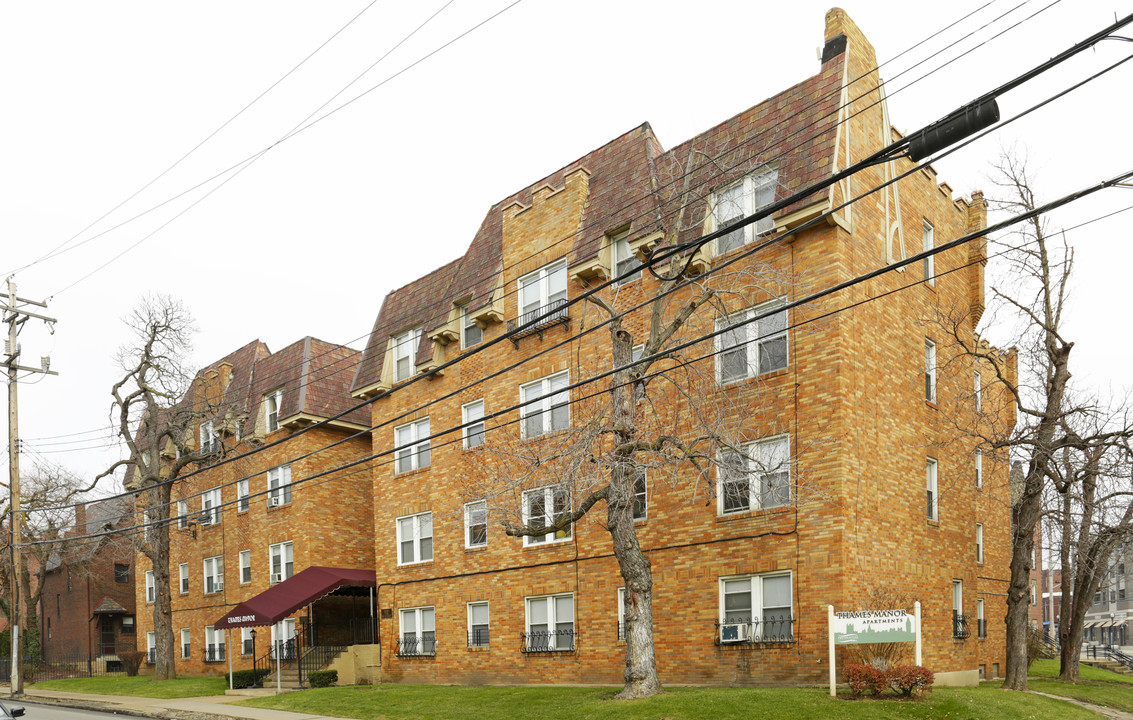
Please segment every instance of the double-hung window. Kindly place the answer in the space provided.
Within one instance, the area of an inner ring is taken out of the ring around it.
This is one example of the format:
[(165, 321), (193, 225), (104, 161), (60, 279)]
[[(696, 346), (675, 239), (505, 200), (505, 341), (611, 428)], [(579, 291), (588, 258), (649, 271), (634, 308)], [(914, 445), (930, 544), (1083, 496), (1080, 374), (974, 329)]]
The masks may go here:
[(219, 451), (219, 436), (215, 429), (213, 420), (209, 420), (199, 426), (199, 431), (200, 449), (202, 453), (209, 453)]
[(244, 550), (239, 552), (238, 558), (239, 562), (239, 583), (246, 584), (251, 582), (252, 575), (251, 566), (251, 550)]
[(469, 305), (467, 304), (461, 306), (461, 348), (466, 349), (480, 343), (483, 338), (483, 330), (469, 317)]
[(147, 657), (147, 661), (150, 665), (156, 662), (156, 640), (154, 631), (147, 631), (146, 635)]
[(266, 423), (267, 432), (274, 432), (280, 428), (280, 410), (283, 392), (281, 388), (265, 395), (264, 400)]
[(267, 486), (268, 492), (267, 501), (268, 507), (275, 507), (291, 503), (292, 494), (291, 481), (291, 470), (289, 464), (271, 469), (267, 473)]
[(188, 503), (184, 500), (178, 500), (176, 506), (178, 525), (178, 529), (186, 529), (188, 525)]
[(976, 559), (977, 563), (984, 563), (984, 528), (982, 523), (976, 523)]
[(243, 512), (248, 510), (250, 505), (249, 495), (250, 495), (248, 479), (242, 479), (238, 481), (236, 486), (237, 490), (238, 506), (237, 504), (238, 512)]
[(975, 480), (976, 488), (982, 488), (983, 484), (983, 455), (981, 450), (977, 449), (974, 454)]
[(483, 399), (462, 405), (463, 425), (463, 449), (469, 450), (483, 445), (485, 437), (484, 404)]
[(984, 603), (984, 599), (980, 598), (977, 601), (977, 638), (986, 638), (986, 623)]
[(398, 551), (398, 564), (403, 565), (433, 560), (433, 535), (432, 512), (427, 512), (415, 515), (398, 518), (396, 524)]
[(526, 598), (526, 635), (525, 652), (570, 651), (574, 650), (574, 599), (572, 593)]
[(203, 565), (204, 571), (204, 590), (205, 594), (215, 593), (223, 590), (223, 556), (216, 556), (204, 559)]
[(569, 384), (569, 375), (567, 370), (520, 386), (521, 398), (522, 434), (526, 440), (548, 433), (568, 429), (570, 422), (570, 392), (565, 389)]
[(435, 611), (433, 607), (403, 608), (399, 612), (400, 622), (400, 638), (398, 650), (398, 655), (435, 655), (436, 649), (435, 626)]
[(625, 614), (625, 587), (617, 589), (618, 626), (618, 641), (625, 641), (626, 637)]
[(568, 486), (556, 485), (525, 492), (523, 496), (523, 522), (529, 528), (535, 530), (537, 534), (524, 536), (524, 545), (528, 546), (545, 543), (569, 540), (572, 534), (571, 523), (566, 523), (561, 528), (543, 533), (537, 532), (545, 528), (553, 528), (571, 514), (571, 494)]
[(958, 579), (952, 581), (952, 605), (953, 627), (953, 638), (962, 639), (967, 637), (966, 619), (963, 614), (963, 581)]
[(487, 508), (486, 501), (477, 501), (465, 505), (465, 538), (466, 548), (483, 547), (487, 545)]
[(776, 299), (747, 310), (737, 312), (717, 320), (716, 325), (721, 334), (716, 336), (717, 372), (719, 382), (728, 383), (785, 368), (788, 361), (787, 313), (784, 309), (751, 322), (753, 317), (762, 316), (785, 303), (785, 299)]
[(182, 628), (180, 631), (181, 651), (181, 659), (189, 659), (191, 656), (191, 636), (190, 629), (186, 628)]
[(241, 655), (247, 656), (249, 655), (253, 655), (255, 651), (254, 644), (254, 640), (251, 634), (253, 628), (241, 628)]
[(567, 300), (567, 266), (565, 260), (553, 263), (518, 279), (519, 299), (519, 326), (525, 325), (534, 321), (536, 327), (565, 318), (567, 314), (565, 304)]
[(722, 454), (718, 471), (719, 485), (717, 489), (719, 514), (728, 514), (788, 505), (790, 501), (790, 471), (789, 440), (787, 435), (746, 445), (740, 453), (729, 451)]
[(402, 473), (428, 467), (431, 461), (430, 450), (430, 425), (428, 417), (395, 428), (395, 443), (396, 473)]
[[(922, 251), (930, 251), (935, 247), (934, 232), (934, 227), (926, 218), (923, 222), (922, 237)], [(935, 271), (934, 270), (934, 255), (929, 254), (923, 260), (924, 280), (930, 284), (934, 284)]]
[(924, 346), (924, 378), (925, 400), (931, 402), (936, 402), (937, 396), (937, 359), (936, 344), (932, 341), (926, 338)]
[(147, 603), (154, 603), (156, 598), (156, 594), (154, 577), (154, 573), (151, 569), (145, 572), (144, 578)]
[(221, 490), (219, 487), (205, 491), (202, 495), (202, 511), (200, 519), (200, 525), (212, 525), (220, 522)]
[(977, 413), (982, 411), (982, 380), (980, 371), (976, 370), (974, 373), (974, 408)]
[(468, 647), (488, 647), (490, 637), (489, 614), (489, 602), (468, 602)]
[(648, 503), (647, 480), (647, 475), (645, 467), (635, 467), (634, 474), (634, 487), (633, 519), (638, 520), (643, 520), (647, 518)]
[[(631, 250), (628, 240), (629, 231), (625, 231), (611, 238), (610, 242), (612, 270), (615, 278), (621, 278), (617, 284), (623, 284), (637, 280), (642, 277), (641, 262)], [(629, 274), (622, 278), (625, 273)]]
[(225, 648), (223, 631), (217, 630), (212, 626), (206, 626), (205, 631), (205, 662), (219, 662), (225, 660)]
[(276, 584), (293, 576), (294, 558), (293, 543), (291, 541), (269, 545), (270, 584)]
[(926, 487), (927, 509), (927, 518), (932, 521), (936, 521), (939, 519), (938, 510), (938, 465), (936, 460), (929, 457), (926, 461)]
[(412, 376), (415, 359), (421, 336), (421, 328), (417, 327), (394, 336), (392, 340), (393, 368), (393, 376), (395, 382), (408, 379)]
[(719, 642), (726, 643), (754, 641), (771, 642), (788, 642), (793, 640), (792, 613), (792, 579), (790, 573), (721, 578), (719, 582), (720, 601), (719, 630)]
[(180, 594), (187, 594), (189, 591), (189, 563), (181, 563), (179, 566), (179, 590)]
[[(716, 191), (713, 196), (713, 212), (714, 230), (719, 230), (738, 220), (759, 210), (774, 202), (777, 179), (777, 169), (767, 169), (751, 175), (724, 189)], [(754, 223), (733, 231), (716, 239), (716, 254), (721, 255), (774, 231), (775, 224), (773, 218), (769, 216)]]

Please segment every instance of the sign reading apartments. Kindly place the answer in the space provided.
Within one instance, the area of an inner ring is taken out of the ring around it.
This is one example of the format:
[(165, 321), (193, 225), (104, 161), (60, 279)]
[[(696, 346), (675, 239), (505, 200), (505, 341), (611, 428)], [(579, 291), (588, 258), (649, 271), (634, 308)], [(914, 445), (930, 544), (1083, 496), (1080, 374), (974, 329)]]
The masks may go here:
[(916, 638), (916, 628), (915, 617), (902, 609), (897, 610), (835, 612), (832, 629), (835, 645), (888, 643), (893, 642), (914, 642)]

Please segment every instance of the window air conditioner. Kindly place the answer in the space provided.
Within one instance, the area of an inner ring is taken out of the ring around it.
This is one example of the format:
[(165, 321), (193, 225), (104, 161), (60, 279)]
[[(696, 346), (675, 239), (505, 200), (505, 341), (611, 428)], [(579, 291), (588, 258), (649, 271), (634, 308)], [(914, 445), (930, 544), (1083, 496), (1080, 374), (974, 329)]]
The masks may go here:
[(216, 582), (214, 585), (214, 592), (219, 592), (223, 590), (224, 588), (224, 583), (222, 582)]
[(272, 573), (272, 583), (274, 584), (282, 582), (283, 578), (282, 573)]
[(720, 625), (720, 641), (723, 643), (729, 643), (742, 642), (749, 639), (749, 625), (745, 623), (730, 623)]
[(205, 526), (212, 524), (212, 513), (207, 511), (201, 513), (198, 517), (198, 521), (200, 525)]
[(274, 496), (269, 499), (269, 507), (276, 507), (281, 505), (281, 498), (277, 496)]

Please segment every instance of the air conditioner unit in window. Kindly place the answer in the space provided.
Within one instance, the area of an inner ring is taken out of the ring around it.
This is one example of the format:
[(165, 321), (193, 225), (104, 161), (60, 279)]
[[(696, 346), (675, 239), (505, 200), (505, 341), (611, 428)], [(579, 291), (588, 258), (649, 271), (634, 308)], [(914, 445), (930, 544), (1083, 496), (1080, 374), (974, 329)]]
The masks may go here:
[(720, 625), (720, 641), (723, 643), (730, 643), (743, 642), (749, 639), (749, 625), (745, 623), (729, 623)]
[(224, 586), (223, 582), (218, 582), (214, 584), (214, 592), (219, 592), (223, 590)]
[(282, 499), (277, 496), (269, 498), (269, 507), (279, 507), (282, 503)]
[(279, 583), (283, 581), (283, 577), (282, 573), (272, 573), (272, 583), (274, 584)]
[(198, 521), (200, 525), (204, 526), (211, 525), (213, 521), (211, 512), (202, 512), (198, 517)]

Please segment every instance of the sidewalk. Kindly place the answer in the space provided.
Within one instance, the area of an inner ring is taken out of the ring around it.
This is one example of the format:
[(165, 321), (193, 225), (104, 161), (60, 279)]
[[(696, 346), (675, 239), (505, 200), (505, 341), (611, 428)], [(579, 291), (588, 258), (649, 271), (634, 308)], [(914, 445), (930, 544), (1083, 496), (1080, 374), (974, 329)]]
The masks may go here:
[[(42, 690), (27, 688), (23, 699), (30, 703), (39, 702), (98, 711), (111, 712), (147, 717), (182, 720), (208, 720), (218, 718), (228, 718), (240, 720), (342, 720), (320, 715), (231, 705), (229, 704), (246, 698), (228, 695), (172, 699), (165, 699), (130, 696), (117, 696)], [(6, 686), (0, 689), (6, 695)]]

